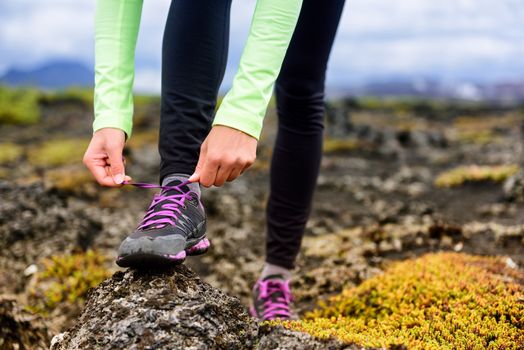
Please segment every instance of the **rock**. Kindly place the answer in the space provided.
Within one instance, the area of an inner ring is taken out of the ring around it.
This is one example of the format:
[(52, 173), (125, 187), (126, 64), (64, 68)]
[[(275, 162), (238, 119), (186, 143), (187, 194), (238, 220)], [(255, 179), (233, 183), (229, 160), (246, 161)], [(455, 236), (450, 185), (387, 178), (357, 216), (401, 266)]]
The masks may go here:
[(71, 209), (65, 198), (55, 191), (47, 189), (42, 183), (36, 183), (29, 185), (20, 185), (13, 182), (0, 181), (0, 293), (15, 293), (23, 289), (26, 280), (34, 271), (34, 267), (27, 268), (44, 257), (47, 257), (57, 252), (70, 252), (89, 248), (101, 230), (101, 224), (87, 216), (83, 211)]
[(47, 327), (40, 317), (32, 314), (22, 309), (15, 300), (0, 297), (0, 349), (47, 349), (50, 338)]
[(74, 326), (67, 331), (56, 335), (51, 342), (51, 350), (88, 349), (246, 349), (260, 350), (281, 349), (358, 349), (358, 347), (344, 345), (334, 340), (324, 341), (315, 339), (307, 334), (267, 325), (259, 327), (258, 322), (248, 314), (245, 308), (238, 299), (227, 295), (220, 290), (203, 281), (184, 264), (168, 269), (150, 271), (129, 270), (125, 272), (118, 272), (89, 293), (84, 311)]
[(508, 178), (505, 182), (503, 186), (505, 196), (508, 200), (518, 202), (520, 203), (524, 202), (524, 171), (521, 171), (516, 174)]
[(246, 349), (254, 347), (257, 338), (258, 326), (254, 319), (250, 317), (243, 305), (239, 301), (206, 283), (184, 265), (180, 265), (171, 269), (150, 271), (129, 270), (125, 272), (118, 272), (111, 278), (105, 281), (88, 295), (85, 309), (74, 327), (55, 339), (52, 349), (216, 349)]
[(352, 350), (363, 349), (362, 347), (355, 345), (348, 345), (342, 344), (336, 340), (322, 341), (317, 340), (308, 334), (285, 329), (281, 327), (273, 328), (274, 327), (261, 326), (259, 331), (260, 335), (260, 339), (256, 350), (275, 350), (279, 349), (308, 350)]

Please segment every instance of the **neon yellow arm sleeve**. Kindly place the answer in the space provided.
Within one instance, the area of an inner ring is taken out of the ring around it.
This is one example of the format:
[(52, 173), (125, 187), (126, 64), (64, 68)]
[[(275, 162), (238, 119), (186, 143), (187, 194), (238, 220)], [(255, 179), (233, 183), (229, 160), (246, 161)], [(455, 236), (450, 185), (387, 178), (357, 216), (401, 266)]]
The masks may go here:
[(258, 0), (254, 14), (249, 34), (232, 87), (225, 97), (215, 116), (213, 125), (225, 125), (242, 131), (258, 139), (261, 131), (266, 110), (273, 91), (274, 82), (277, 78), (299, 16), (302, 0)]
[(122, 129), (130, 138), (132, 131), (133, 101), (132, 89), (134, 79), (135, 51), (142, 9), (143, 0), (97, 0), (96, 4), (95, 25), (95, 80), (94, 103), (95, 119), (93, 125), (94, 131), (108, 127)]

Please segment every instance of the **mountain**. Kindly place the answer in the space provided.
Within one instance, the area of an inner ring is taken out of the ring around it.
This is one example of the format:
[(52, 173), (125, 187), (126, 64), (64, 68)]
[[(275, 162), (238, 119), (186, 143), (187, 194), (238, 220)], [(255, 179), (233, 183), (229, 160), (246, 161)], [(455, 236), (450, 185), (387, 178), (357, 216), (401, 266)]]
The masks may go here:
[(62, 89), (70, 87), (89, 87), (93, 85), (94, 79), (94, 72), (81, 63), (72, 61), (53, 61), (31, 69), (21, 69), (13, 68), (8, 70), (0, 79), (0, 84), (4, 84), (10, 86), (33, 86), (45, 89)]

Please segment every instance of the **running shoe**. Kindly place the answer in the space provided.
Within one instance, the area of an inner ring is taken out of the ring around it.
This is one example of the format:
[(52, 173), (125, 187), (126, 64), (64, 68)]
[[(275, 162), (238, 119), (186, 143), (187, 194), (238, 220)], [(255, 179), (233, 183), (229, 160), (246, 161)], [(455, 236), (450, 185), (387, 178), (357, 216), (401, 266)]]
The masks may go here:
[(289, 281), (285, 280), (281, 274), (267, 276), (266, 278), (258, 280), (253, 289), (253, 303), (250, 309), (251, 315), (257, 318), (261, 321), (265, 321), (279, 319), (283, 320), (296, 319), (296, 315), (293, 314), (291, 310), (291, 305), (293, 298), (289, 285)]
[(122, 242), (118, 251), (117, 264), (122, 267), (146, 267), (152, 265), (173, 265), (182, 263), (188, 255), (201, 255), (209, 250), (210, 242), (205, 236), (206, 228), (206, 215), (198, 193), (190, 189), (190, 182), (175, 180), (164, 186), (140, 183), (130, 184), (137, 187), (146, 188), (160, 188), (161, 192), (155, 195), (142, 221), (134, 232)]

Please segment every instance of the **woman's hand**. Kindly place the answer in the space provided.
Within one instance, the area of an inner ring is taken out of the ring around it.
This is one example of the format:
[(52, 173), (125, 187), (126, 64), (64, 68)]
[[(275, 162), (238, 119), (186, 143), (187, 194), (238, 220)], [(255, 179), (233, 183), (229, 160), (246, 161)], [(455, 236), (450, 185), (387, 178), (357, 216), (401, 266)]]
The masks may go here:
[(194, 174), (188, 179), (193, 182), (200, 182), (204, 187), (217, 186), (221, 186), (227, 181), (232, 181), (238, 177), (242, 172), (252, 165), (256, 158), (257, 139), (241, 131), (226, 126), (216, 125), (211, 130), (209, 134), (201, 145), (200, 156)]
[(125, 141), (125, 134), (121, 129), (108, 128), (104, 128), (95, 132), (83, 158), (83, 162), (91, 172), (100, 185), (112, 187), (119, 187), (125, 181), (131, 181), (130, 177), (125, 175), (125, 170), (123, 156), (123, 152)]

